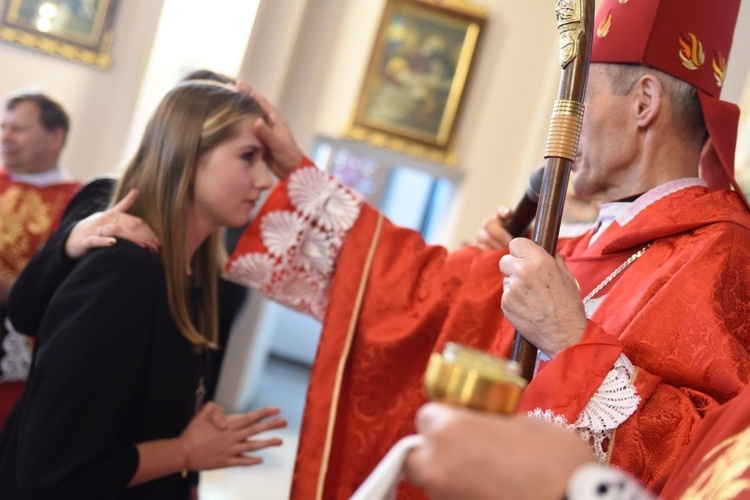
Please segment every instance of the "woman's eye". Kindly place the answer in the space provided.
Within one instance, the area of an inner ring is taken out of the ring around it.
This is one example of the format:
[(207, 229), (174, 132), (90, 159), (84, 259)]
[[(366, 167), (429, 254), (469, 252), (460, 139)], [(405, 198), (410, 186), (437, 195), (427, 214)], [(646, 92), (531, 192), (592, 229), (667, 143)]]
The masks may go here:
[(243, 154), (242, 157), (243, 160), (252, 163), (255, 159), (257, 155), (257, 152), (253, 151), (252, 152), (248, 152)]

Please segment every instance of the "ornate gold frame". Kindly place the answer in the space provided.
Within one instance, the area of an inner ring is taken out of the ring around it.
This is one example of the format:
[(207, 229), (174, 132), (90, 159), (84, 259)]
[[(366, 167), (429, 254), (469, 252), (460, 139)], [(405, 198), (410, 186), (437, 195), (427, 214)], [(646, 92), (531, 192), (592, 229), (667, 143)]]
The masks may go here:
[(0, 19), (0, 39), (49, 54), (95, 66), (103, 69), (111, 65), (111, 49), (114, 37), (113, 27), (115, 11), (119, 0), (95, 0), (93, 11), (87, 11), (81, 3), (69, 3), (64, 0), (51, 1), (37, 0), (7, 0)]
[(466, 0), (387, 0), (366, 74), (351, 122), (344, 131), (345, 136), (445, 164), (455, 164), (453, 145), (456, 122), (483, 26), (486, 21), (485, 9)]

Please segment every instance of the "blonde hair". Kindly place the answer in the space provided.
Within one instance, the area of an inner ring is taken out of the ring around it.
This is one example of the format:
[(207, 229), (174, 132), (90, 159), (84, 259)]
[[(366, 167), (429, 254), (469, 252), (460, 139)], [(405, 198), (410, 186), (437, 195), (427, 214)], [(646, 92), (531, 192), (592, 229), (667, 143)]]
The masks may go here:
[(191, 314), (191, 292), (186, 274), (187, 265), (185, 252), (187, 208), (193, 192), (195, 175), (200, 156), (225, 141), (236, 136), (238, 121), (249, 116), (266, 117), (256, 100), (230, 86), (206, 81), (190, 81), (178, 85), (164, 97), (147, 125), (142, 141), (134, 157), (127, 166), (113, 201), (118, 203), (132, 188), (139, 189), (139, 196), (131, 212), (140, 217), (153, 229), (161, 242), (161, 256), (165, 273), (169, 308), (176, 325), (186, 339), (199, 348), (216, 348), (218, 326), (217, 279), (226, 258), (223, 242), (223, 231), (217, 230), (202, 243), (193, 256), (193, 285), (199, 289), (198, 310)]

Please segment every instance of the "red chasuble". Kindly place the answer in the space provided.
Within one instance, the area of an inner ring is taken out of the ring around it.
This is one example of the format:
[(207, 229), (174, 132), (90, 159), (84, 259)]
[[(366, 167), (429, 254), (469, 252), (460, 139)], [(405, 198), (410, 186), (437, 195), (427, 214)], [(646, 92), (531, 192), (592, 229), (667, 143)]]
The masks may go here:
[(729, 498), (746, 500), (750, 498), (750, 388), (744, 390), (733, 400), (707, 415), (697, 434), (693, 437), (693, 443), (678, 464), (659, 496), (664, 499), (693, 498)]
[[(64, 182), (42, 187), (12, 181), (6, 171), (0, 167), (0, 275), (7, 280), (15, 279), (36, 251), (56, 228), (68, 202), (78, 190), (81, 184), (77, 182)], [(17, 379), (20, 375), (5, 373), (0, 368), (0, 373), (11, 378), (11, 382), (0, 382), (0, 425), (2, 425), (22, 392), (25, 383)], [(19, 355), (19, 349), (28, 353), (28, 347), (18, 346), (6, 350), (14, 352), (4, 352), (0, 347), (0, 358), (9, 370), (11, 366), (18, 367), (19, 363), (3, 357)], [(6, 332), (5, 325), (0, 325), (0, 333)]]
[[(235, 280), (257, 288), (270, 297), (323, 320), (323, 330), (307, 397), (292, 490), (293, 499), (347, 498), (398, 439), (415, 431), (413, 421), (417, 408), (427, 401), (422, 380), (429, 355), (451, 340), (507, 357), (514, 328), (501, 316), (502, 277), (497, 266), (502, 252), (483, 252), (469, 247), (450, 253), (440, 247), (426, 245), (418, 233), (395, 226), (325, 174), (307, 164), (278, 185), (237, 246), (227, 269)], [(706, 410), (738, 394), (750, 374), (750, 267), (750, 218), (739, 199), (729, 191), (709, 193), (705, 187), (690, 187), (651, 201), (624, 227), (614, 223), (591, 248), (578, 239), (560, 241), (560, 250), (577, 276), (598, 276), (582, 288), (582, 296), (649, 241), (653, 245), (599, 294), (606, 295), (591, 319), (582, 343), (565, 351), (545, 367), (525, 392), (524, 410), (572, 427), (591, 439), (598, 439), (609, 460), (648, 483), (672, 467)], [(614, 366), (623, 356), (632, 364), (630, 377), (612, 377)], [(399, 498), (421, 498), (425, 495), (409, 485), (402, 485)], [(600, 391), (600, 387), (614, 388), (615, 394)]]

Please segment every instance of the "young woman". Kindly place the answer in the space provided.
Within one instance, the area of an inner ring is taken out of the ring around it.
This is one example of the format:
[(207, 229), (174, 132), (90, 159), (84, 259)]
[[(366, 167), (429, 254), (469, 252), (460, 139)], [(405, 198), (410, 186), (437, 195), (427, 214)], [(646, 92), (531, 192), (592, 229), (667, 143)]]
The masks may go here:
[(216, 277), (223, 264), (220, 227), (243, 225), (260, 194), (272, 184), (263, 161), (264, 147), (254, 131), (264, 112), (255, 100), (231, 87), (206, 82), (186, 82), (173, 89), (162, 101), (148, 125), (140, 147), (125, 172), (114, 201), (119, 201), (135, 188), (139, 194), (130, 211), (150, 226), (161, 245), (158, 254), (128, 240), (93, 250), (83, 257), (53, 296), (36, 334), (34, 356), (26, 391), (0, 436), (0, 491), (3, 499), (187, 499), (191, 491), (187, 472), (259, 463), (260, 459), (247, 454), (281, 442), (277, 439), (251, 439), (255, 434), (286, 425), (273, 408), (264, 408), (242, 415), (226, 416), (216, 404), (203, 402), (207, 353), (216, 345), (217, 316)]

